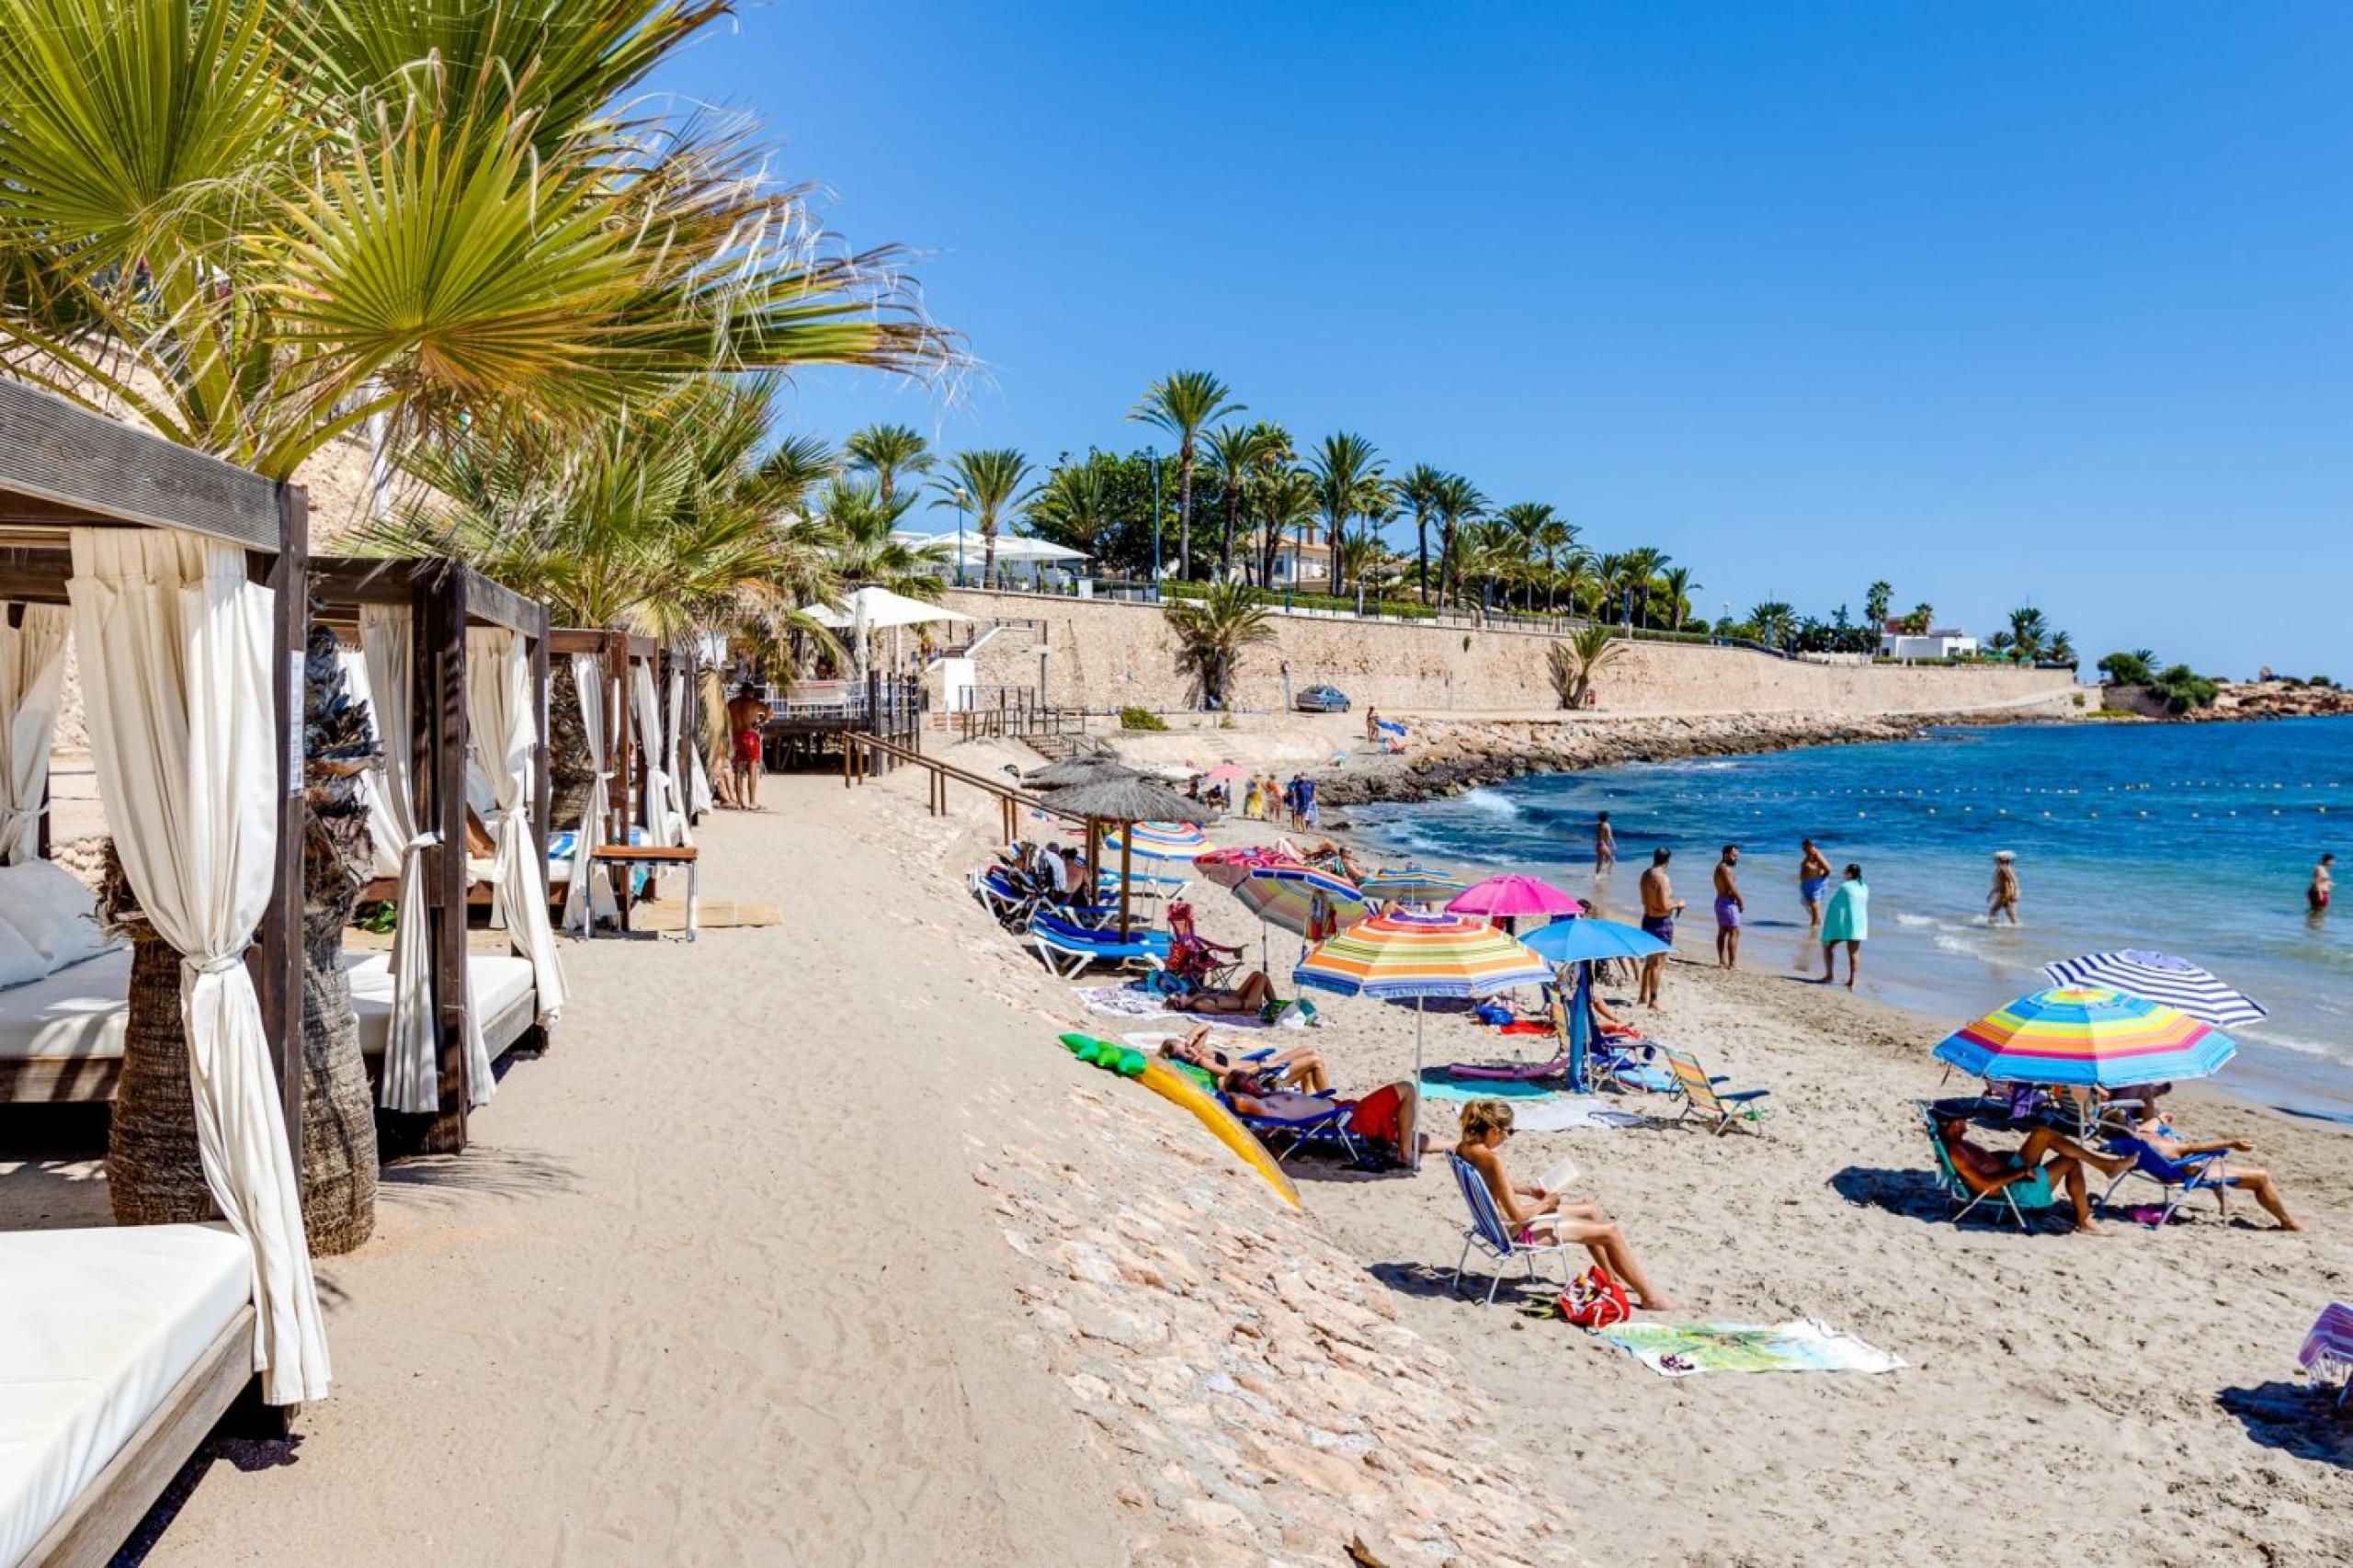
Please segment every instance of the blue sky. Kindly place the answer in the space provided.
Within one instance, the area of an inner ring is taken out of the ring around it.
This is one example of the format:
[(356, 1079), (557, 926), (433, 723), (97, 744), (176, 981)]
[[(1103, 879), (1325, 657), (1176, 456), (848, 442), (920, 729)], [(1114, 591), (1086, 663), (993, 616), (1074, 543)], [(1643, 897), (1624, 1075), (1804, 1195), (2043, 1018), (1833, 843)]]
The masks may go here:
[(1303, 440), (1357, 429), (1400, 468), (1423, 460), (1469, 473), (1494, 500), (1550, 500), (1601, 550), (1652, 542), (1695, 569), (1706, 614), (1774, 597), (1824, 614), (1879, 577), (1977, 632), (2031, 598), (2087, 653), (2143, 644), (2219, 673), (2353, 671), (2342, 605), (2353, 556), (2353, 4), (2146, 0), (1497, 4), (837, 5), (753, 1), (730, 34), (704, 40), (662, 85), (759, 114), (781, 146), (779, 173), (828, 187), (827, 222), (854, 243), (911, 244), (929, 310), (966, 336), (983, 369), (951, 393), (835, 371), (804, 376), (794, 396), (801, 424), (836, 437), (875, 417), (916, 423), (950, 447), (1015, 444), (1037, 458), (1148, 438), (1120, 417), (1147, 381), (1177, 367), (1211, 368)]

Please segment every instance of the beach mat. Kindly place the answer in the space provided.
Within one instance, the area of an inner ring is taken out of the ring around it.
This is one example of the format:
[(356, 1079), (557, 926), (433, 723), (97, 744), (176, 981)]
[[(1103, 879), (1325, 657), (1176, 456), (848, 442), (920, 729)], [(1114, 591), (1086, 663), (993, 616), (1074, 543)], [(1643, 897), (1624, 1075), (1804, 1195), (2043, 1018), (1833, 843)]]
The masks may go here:
[(1273, 1025), (1252, 1014), (1181, 1014), (1165, 1006), (1165, 999), (1137, 984), (1074, 986), (1074, 994), (1088, 1010), (1110, 1016), (1140, 1020), (1181, 1017), (1189, 1023), (1207, 1021), (1215, 1028), (1236, 1029), (1298, 1028), (1307, 1027), (1307, 1015), (1289, 1007)]
[(1706, 1372), (1889, 1372), (1904, 1365), (1899, 1358), (1815, 1320), (1801, 1319), (1772, 1325), (1722, 1323), (1682, 1324), (1630, 1323), (1600, 1330), (1597, 1336), (1629, 1353), (1660, 1375), (1674, 1378)]
[[(769, 901), (699, 900), (697, 910), (697, 929), (779, 926), (783, 922), (779, 904)], [(682, 933), (686, 927), (686, 905), (683, 900), (656, 899), (632, 905), (630, 917), (633, 930)]]

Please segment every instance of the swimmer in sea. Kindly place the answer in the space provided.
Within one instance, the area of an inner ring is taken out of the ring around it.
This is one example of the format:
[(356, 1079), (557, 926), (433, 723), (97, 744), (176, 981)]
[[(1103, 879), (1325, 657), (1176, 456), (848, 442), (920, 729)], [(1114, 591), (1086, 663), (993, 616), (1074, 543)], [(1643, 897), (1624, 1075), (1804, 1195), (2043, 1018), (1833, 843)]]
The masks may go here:
[(2333, 853), (2324, 853), (2315, 864), (2307, 892), (2309, 912), (2316, 916), (2325, 913), (2330, 905), (2333, 890)]
[(1989, 895), (1988, 924), (1995, 924), (2005, 913), (2014, 926), (2018, 924), (2019, 884), (2015, 869), (2015, 852), (2006, 849), (1995, 853), (1995, 867), (1993, 884)]

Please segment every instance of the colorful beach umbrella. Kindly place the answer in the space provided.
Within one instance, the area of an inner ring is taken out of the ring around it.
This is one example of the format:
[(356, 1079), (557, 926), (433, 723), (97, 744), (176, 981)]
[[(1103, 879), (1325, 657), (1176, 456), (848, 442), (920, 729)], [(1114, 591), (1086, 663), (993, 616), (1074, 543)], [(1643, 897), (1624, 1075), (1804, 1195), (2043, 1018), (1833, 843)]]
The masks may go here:
[(1510, 917), (1571, 915), (1581, 915), (1584, 905), (1579, 899), (1539, 879), (1520, 874), (1504, 874), (1487, 878), (1450, 899), (1445, 906), (1449, 912), (1464, 915)]
[(1232, 890), (1244, 905), (1263, 921), (1299, 935), (1309, 935), (1322, 905), (1322, 918), (1337, 931), (1371, 915), (1372, 905), (1356, 887), (1338, 876), (1312, 868), (1292, 864), (1279, 864), (1250, 869)]
[(1542, 984), (1553, 979), (1551, 966), (1523, 944), (1483, 920), (1451, 914), (1404, 911), (1361, 920), (1316, 946), (1292, 972), (1296, 984), (1395, 1003), (1413, 1002), (1416, 1015), (1415, 1083), (1419, 1083), (1423, 1052), (1423, 1004), (1428, 997), (1468, 998), (1489, 995), (1526, 984)]
[(2266, 1008), (2199, 965), (2168, 954), (2144, 949), (2125, 949), (2092, 953), (2044, 965), (2045, 972), (2059, 985), (2106, 987), (2169, 1006), (2218, 1028), (2252, 1023), (2268, 1016)]
[(1422, 903), (1441, 903), (1467, 891), (1467, 885), (1461, 880), (1425, 867), (1410, 866), (1401, 868), (1378, 869), (1358, 885), (1369, 899)]
[(2063, 986), (2024, 996), (1960, 1029), (1935, 1047), (1934, 1056), (1971, 1074), (1998, 1081), (2052, 1085), (2114, 1088), (2212, 1074), (2235, 1053), (2235, 1043), (2220, 1031), (2171, 1006), (2109, 988)]
[(1200, 827), (1188, 823), (1149, 821), (1136, 823), (1106, 835), (1106, 847), (1131, 848), (1134, 858), (1144, 859), (1192, 861), (1209, 844)]
[(1226, 764), (1211, 768), (1205, 776), (1209, 782), (1245, 782), (1255, 777), (1250, 769), (1233, 764)]
[(1193, 862), (1198, 874), (1214, 884), (1232, 891), (1253, 870), (1265, 867), (1299, 865), (1298, 861), (1284, 852), (1267, 846), (1245, 846), (1207, 850), (1196, 855)]
[(1557, 964), (1598, 961), (1623, 959), (1637, 960), (1670, 951), (1669, 945), (1635, 926), (1591, 916), (1552, 922), (1523, 937), (1523, 943), (1542, 957)]

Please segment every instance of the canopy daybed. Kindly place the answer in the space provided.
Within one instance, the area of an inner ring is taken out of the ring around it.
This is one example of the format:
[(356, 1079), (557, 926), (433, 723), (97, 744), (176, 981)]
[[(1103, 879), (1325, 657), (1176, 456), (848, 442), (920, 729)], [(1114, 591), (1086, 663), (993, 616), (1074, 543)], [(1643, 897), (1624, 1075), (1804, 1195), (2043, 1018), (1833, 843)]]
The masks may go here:
[[(349, 967), (364, 1054), (377, 1062), (377, 1103), (387, 1111), (434, 1119), (402, 1146), (450, 1153), (465, 1147), (467, 1111), (494, 1094), (494, 1062), (509, 1050), (544, 1048), (546, 1025), (561, 1011), (565, 990), (548, 914), (545, 879), (548, 776), (543, 705), (548, 643), (547, 609), (453, 561), (320, 557), (312, 562), (313, 596), (320, 615), (347, 646), (346, 672), (369, 702), (386, 764), (368, 776), (377, 875), (400, 908), (392, 952), (360, 954)], [(507, 954), (470, 952), (466, 929), (470, 892), (477, 887), (513, 949)], [(491, 844), (488, 857), (468, 857), (471, 823), (478, 816)]]
[(668, 846), (687, 841), (685, 795), (678, 787), (678, 757), (690, 742), (681, 730), (676, 750), (656, 700), (663, 653), (653, 639), (616, 630), (559, 627), (549, 631), (550, 653), (565, 660), (579, 699), (592, 781), (578, 821), (559, 828), (547, 863), (551, 884), (563, 887), (563, 929), (585, 935), (591, 919), (618, 921), (621, 914), (615, 883), (627, 884), (634, 873), (616, 867), (611, 884), (591, 874), (597, 849), (609, 846)]
[[(180, 999), (204, 1181), (228, 1228), (188, 1224), (0, 1235), (0, 1562), (103, 1562), (256, 1371), (267, 1403), (288, 1407), (324, 1395), (331, 1374), (298, 1193), (302, 1085), (300, 1041), (302, 786), (299, 677), (306, 636), (307, 499), (300, 486), (273, 483), (24, 387), (0, 381), (0, 597), (17, 604), (69, 606), (97, 779), (119, 857), (141, 912), (181, 960)], [(18, 736), (12, 732), (6, 807), (22, 830)]]

